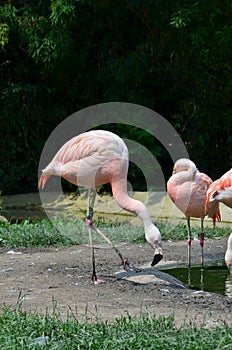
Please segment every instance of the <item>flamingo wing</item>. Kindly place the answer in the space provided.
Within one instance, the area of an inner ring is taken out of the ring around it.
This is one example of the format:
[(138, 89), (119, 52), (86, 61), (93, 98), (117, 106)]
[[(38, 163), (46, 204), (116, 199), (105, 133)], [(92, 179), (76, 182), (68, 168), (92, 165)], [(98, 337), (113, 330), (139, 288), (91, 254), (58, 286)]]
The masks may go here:
[[(97, 130), (95, 131), (87, 132), (73, 138), (64, 144), (56, 154), (52, 160), (44, 170), (39, 180), (39, 187), (45, 188), (44, 187), (51, 175), (57, 175), (76, 185), (96, 188), (100, 185), (111, 181), (111, 177), (115, 168), (112, 163), (124, 163), (125, 172), (127, 171), (128, 157), (128, 152), (125, 144), (117, 135), (101, 130)], [(122, 167), (117, 167), (119, 172), (121, 171)]]

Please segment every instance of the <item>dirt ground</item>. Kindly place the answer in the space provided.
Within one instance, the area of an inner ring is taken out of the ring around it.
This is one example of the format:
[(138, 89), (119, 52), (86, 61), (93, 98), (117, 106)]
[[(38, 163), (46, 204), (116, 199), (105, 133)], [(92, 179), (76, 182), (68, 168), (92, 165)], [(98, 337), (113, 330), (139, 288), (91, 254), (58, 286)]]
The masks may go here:
[[(20, 250), (20, 254), (16, 254), (17, 250), (11, 253), (5, 249), (1, 249), (0, 254), (1, 263), (0, 272), (0, 297), (1, 303), (15, 307), (20, 300), (24, 310), (39, 311), (52, 313), (55, 305), (64, 318), (71, 313), (80, 320), (87, 318), (92, 321), (111, 321), (124, 315), (138, 315), (148, 310), (158, 316), (173, 314), (177, 325), (193, 322), (199, 326), (203, 324), (211, 327), (225, 322), (232, 326), (232, 298), (211, 293), (190, 290), (161, 270), (165, 264), (173, 264), (177, 261), (186, 261), (186, 242), (164, 242), (164, 261), (155, 268), (149, 266), (152, 259), (152, 250), (147, 244), (127, 244), (120, 247), (124, 254), (136, 265), (143, 270), (139, 273), (125, 273), (115, 252), (110, 249), (96, 249), (96, 260), (98, 277), (105, 280), (106, 284), (94, 285), (91, 281), (91, 267), (90, 248), (86, 246), (75, 246), (57, 249), (53, 248), (38, 250)], [(206, 240), (205, 249), (206, 259), (211, 260), (222, 258), (225, 250), (226, 240)], [(193, 241), (193, 261), (199, 261), (199, 245)], [(123, 279), (127, 275), (129, 279)]]
[[(90, 247), (83, 245), (60, 248), (21, 250), (10, 251), (4, 248), (0, 248), (0, 293), (1, 307), (5, 304), (15, 308), (20, 301), (24, 310), (53, 313), (54, 307), (61, 315), (65, 319), (68, 314), (72, 314), (80, 321), (87, 318), (91, 321), (112, 321), (128, 314), (137, 315), (147, 311), (158, 316), (174, 315), (177, 326), (193, 322), (199, 326), (203, 324), (209, 327), (216, 326), (225, 322), (232, 327), (232, 292), (227, 296), (222, 296), (212, 293), (190, 290), (180, 282), (161, 270), (165, 267), (187, 262), (187, 248), (186, 241), (176, 242), (163, 241), (163, 248), (164, 259), (156, 266), (151, 269), (152, 249), (148, 244), (122, 244), (118, 246), (124, 255), (135, 265), (142, 270), (138, 273), (125, 273), (118, 256), (113, 250), (101, 245), (100, 249), (96, 249), (96, 265), (98, 277), (105, 280), (106, 284), (94, 285), (91, 281), (91, 260)], [(30, 194), (26, 195), (8, 196), (3, 198), (3, 208), (8, 209), (8, 215), (17, 217), (36, 216), (41, 212), (34, 210), (41, 205), (37, 194)], [(223, 259), (226, 248), (226, 239), (215, 240), (205, 240), (205, 261), (210, 262)], [(159, 212), (165, 217), (172, 215), (179, 219), (178, 215), (165, 199), (150, 207), (151, 213)], [(199, 242), (192, 241), (192, 262), (200, 263), (200, 251)], [(230, 219), (230, 212), (224, 207), (223, 217)], [(102, 197), (100, 203), (104, 205)], [(108, 205), (109, 199), (104, 202)], [(50, 206), (54, 208), (54, 202)], [(103, 207), (103, 212), (107, 211)]]

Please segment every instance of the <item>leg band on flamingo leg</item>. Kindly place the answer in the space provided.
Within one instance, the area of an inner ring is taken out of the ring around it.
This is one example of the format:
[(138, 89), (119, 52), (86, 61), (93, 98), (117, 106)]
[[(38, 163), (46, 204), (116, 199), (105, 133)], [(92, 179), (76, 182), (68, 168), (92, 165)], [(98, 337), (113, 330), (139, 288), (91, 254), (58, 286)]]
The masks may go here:
[(87, 226), (92, 227), (93, 225), (92, 219), (91, 219), (89, 215), (87, 215), (86, 218), (86, 222)]

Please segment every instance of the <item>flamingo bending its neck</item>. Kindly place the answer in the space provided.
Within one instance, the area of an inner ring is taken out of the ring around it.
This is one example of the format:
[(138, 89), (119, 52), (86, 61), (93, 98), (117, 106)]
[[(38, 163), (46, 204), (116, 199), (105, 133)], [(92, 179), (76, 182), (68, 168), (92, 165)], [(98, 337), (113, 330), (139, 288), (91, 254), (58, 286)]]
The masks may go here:
[(217, 218), (220, 222), (220, 212), (218, 203), (214, 203), (208, 207), (206, 214), (205, 211), (205, 207), (206, 193), (209, 186), (212, 182), (212, 179), (207, 175), (198, 171), (195, 164), (191, 160), (183, 158), (178, 160), (174, 165), (173, 174), (167, 182), (167, 191), (172, 201), (185, 215), (187, 219), (188, 237), (188, 258), (189, 266), (191, 266), (191, 240), (190, 217), (201, 218), (201, 232), (200, 239), (202, 263), (203, 266), (204, 227), (203, 223), (206, 215), (213, 218), (214, 227)]
[[(206, 196), (206, 209), (207, 211), (208, 207), (214, 203), (218, 203), (220, 202), (229, 207), (232, 208), (232, 169), (231, 169), (225, 173), (222, 177), (214, 181), (209, 187)], [(228, 239), (228, 244), (226, 253), (225, 257), (225, 261), (230, 271), (232, 264), (232, 234), (231, 234)]]
[[(147, 208), (143, 203), (128, 196), (127, 189), (127, 178), (129, 159), (128, 150), (123, 140), (117, 135), (108, 131), (98, 130), (93, 130), (79, 135), (73, 138), (64, 144), (57, 153), (52, 160), (42, 172), (38, 183), (39, 188), (43, 188), (51, 175), (57, 175), (78, 186), (83, 186), (91, 189), (92, 193), (89, 200), (89, 205), (87, 219), (87, 223), (89, 226), (89, 234), (94, 227), (92, 223), (93, 210), (96, 191), (100, 185), (107, 183), (111, 184), (113, 196), (120, 207), (136, 215), (142, 220), (144, 227), (146, 240), (154, 250), (154, 256), (151, 265), (153, 266), (159, 262), (162, 258), (162, 242), (161, 235), (157, 227), (153, 224)], [(94, 258), (94, 251), (92, 250), (93, 273), (92, 278), (94, 284), (103, 282), (97, 278), (95, 269)], [(92, 240), (90, 233), (90, 241)]]

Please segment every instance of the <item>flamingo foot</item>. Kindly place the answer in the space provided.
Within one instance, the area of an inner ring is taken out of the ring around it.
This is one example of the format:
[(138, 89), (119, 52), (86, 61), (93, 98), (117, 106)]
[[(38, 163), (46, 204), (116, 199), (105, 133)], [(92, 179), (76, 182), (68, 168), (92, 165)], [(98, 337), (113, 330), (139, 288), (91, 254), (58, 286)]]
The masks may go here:
[(139, 272), (142, 270), (136, 267), (131, 263), (129, 262), (127, 258), (123, 258), (122, 261), (123, 269), (128, 272), (131, 271)]
[(93, 281), (94, 285), (103, 284), (107, 283), (106, 282), (106, 281), (99, 279)]
[(160, 261), (163, 257), (163, 255), (159, 253), (159, 254), (154, 255), (153, 262), (152, 260), (151, 266), (154, 266), (160, 262)]
[(93, 284), (95, 285), (102, 284), (106, 283), (106, 281), (99, 279), (98, 279), (95, 275), (92, 279)]

